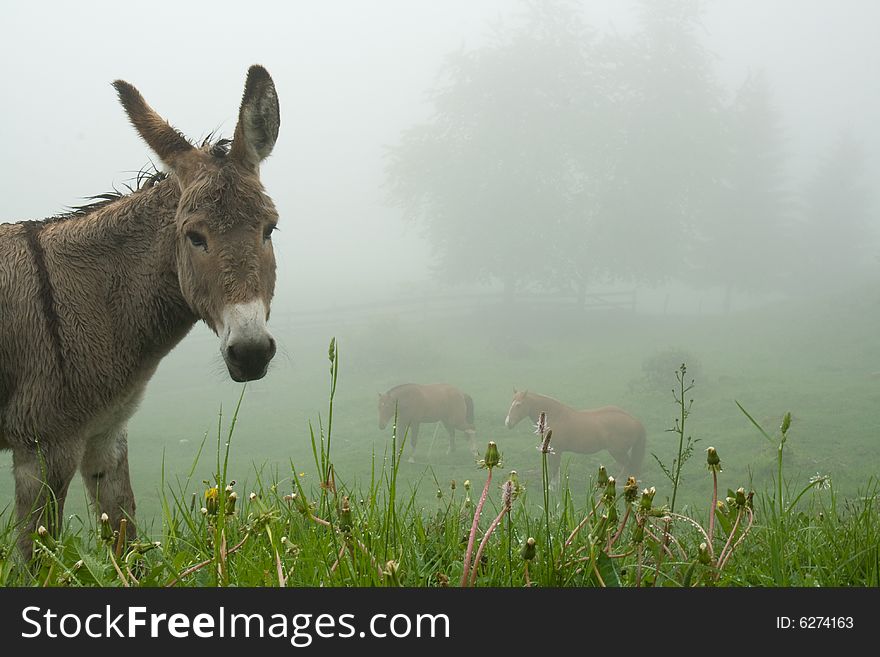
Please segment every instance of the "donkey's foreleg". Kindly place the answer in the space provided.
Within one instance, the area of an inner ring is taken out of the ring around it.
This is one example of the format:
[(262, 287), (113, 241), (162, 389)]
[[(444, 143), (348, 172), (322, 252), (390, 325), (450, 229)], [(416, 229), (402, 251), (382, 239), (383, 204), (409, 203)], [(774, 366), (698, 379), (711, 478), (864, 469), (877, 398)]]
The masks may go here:
[(82, 445), (78, 442), (68, 445), (63, 449), (47, 449), (38, 442), (33, 445), (14, 449), (13, 456), (17, 516), (19, 523), (18, 545), (25, 559), (32, 556), (32, 537), (38, 526), (44, 526), (54, 538), (60, 535), (64, 504), (70, 482), (75, 472)]
[(127, 452), (127, 428), (123, 425), (103, 434), (91, 437), (88, 442), (80, 464), (81, 473), (95, 510), (98, 515), (106, 513), (114, 530), (118, 529), (120, 520), (125, 517), (128, 521), (126, 535), (129, 540), (136, 535), (134, 524), (135, 510), (135, 499), (131, 488)]

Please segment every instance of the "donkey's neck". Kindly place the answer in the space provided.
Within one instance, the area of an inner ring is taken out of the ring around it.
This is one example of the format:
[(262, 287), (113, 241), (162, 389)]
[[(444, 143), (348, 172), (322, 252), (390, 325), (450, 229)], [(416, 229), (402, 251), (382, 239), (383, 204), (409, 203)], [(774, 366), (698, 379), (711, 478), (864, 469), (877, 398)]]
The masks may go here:
[(84, 385), (98, 394), (97, 402), (109, 402), (113, 389), (129, 389), (149, 379), (161, 359), (185, 336), (196, 320), (181, 293), (177, 276), (175, 215), (179, 197), (178, 182), (168, 178), (150, 188), (136, 192), (100, 207), (86, 214), (44, 224), (39, 237), (44, 252), (50, 292), (57, 314), (64, 373), (68, 386)]

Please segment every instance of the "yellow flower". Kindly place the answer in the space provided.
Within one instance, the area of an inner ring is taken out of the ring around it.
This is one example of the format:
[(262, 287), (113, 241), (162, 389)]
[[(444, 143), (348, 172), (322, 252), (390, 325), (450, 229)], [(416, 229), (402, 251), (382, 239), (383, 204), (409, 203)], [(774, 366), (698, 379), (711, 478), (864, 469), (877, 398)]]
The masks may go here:
[(205, 491), (205, 507), (210, 515), (216, 515), (218, 508), (218, 489), (216, 486), (210, 488)]

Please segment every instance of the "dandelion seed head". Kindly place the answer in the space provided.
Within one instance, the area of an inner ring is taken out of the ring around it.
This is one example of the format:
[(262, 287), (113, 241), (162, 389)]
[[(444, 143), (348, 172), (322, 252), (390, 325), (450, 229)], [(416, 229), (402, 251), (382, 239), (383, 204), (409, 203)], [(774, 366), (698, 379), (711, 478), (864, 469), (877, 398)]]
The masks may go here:
[(543, 439), (544, 435), (545, 435), (549, 428), (547, 424), (546, 416), (546, 412), (542, 411), (535, 425), (534, 433), (539, 436)]
[(830, 475), (823, 475), (817, 472), (814, 476), (810, 477), (809, 483), (813, 485), (820, 490), (827, 490), (831, 488), (831, 480)]

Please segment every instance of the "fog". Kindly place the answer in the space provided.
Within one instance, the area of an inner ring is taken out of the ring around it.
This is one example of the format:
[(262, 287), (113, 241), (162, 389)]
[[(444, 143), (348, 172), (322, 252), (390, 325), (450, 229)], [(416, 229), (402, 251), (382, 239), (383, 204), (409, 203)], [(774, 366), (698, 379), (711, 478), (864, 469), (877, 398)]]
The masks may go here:
[[(354, 2), (296, 3), (290, 7), (258, 1), (243, 12), (239, 3), (154, 4), (149, 12), (98, 2), (83, 8), (60, 3), (10, 5), (3, 28), (2, 64), (5, 104), (0, 134), (4, 147), (2, 186), (4, 221), (49, 216), (113, 186), (119, 187), (153, 156), (125, 121), (108, 82), (120, 77), (134, 83), (157, 110), (192, 139), (232, 132), (245, 68), (256, 61), (268, 67), (279, 89), (283, 126), (274, 156), (264, 165), (263, 180), (283, 214), (277, 249), (281, 276), (279, 295), (287, 302), (320, 306), (321, 300), (388, 298), (414, 282), (447, 283), (432, 270), (434, 254), (425, 222), (406, 222), (388, 194), (388, 158), (407, 130), (436, 116), (431, 96), (448, 82), (449, 57), (512, 44), (528, 31), (530, 4), (522, 2), (383, 2), (366, 4)], [(773, 130), (785, 192), (796, 198), (843, 134), (859, 145), (864, 160), (860, 183), (876, 179), (878, 137), (874, 122), (880, 108), (880, 86), (872, 83), (880, 58), (873, 29), (878, 11), (871, 2), (843, 2), (831, 9), (823, 2), (672, 3), (658, 13), (691, 12), (682, 22), (705, 49), (683, 67), (710, 65), (705, 82), (718, 87), (714, 101), (729, 107), (750, 73), (764, 76), (768, 107), (779, 119)], [(567, 3), (594, 42), (604, 39), (634, 40), (645, 25), (639, 3)], [(501, 54), (499, 75), (515, 75), (516, 57), (510, 54), (507, 71)], [(877, 212), (869, 202), (870, 235), (876, 238)], [(662, 270), (646, 274), (654, 282), (674, 278)], [(653, 126), (664, 131), (688, 128), (660, 121)], [(611, 278), (627, 278), (632, 271), (609, 271)], [(320, 272), (320, 286), (303, 272)]]
[[(753, 380), (743, 350), (789, 381), (805, 362), (850, 361), (864, 366), (855, 397), (873, 405), (880, 362), (869, 338), (880, 279), (879, 132), (880, 7), (869, 1), (607, 2), (422, 1), (156, 2), (145, 5), (104, 2), (7, 3), (0, 31), (0, 75), (3, 81), (0, 182), (4, 221), (49, 217), (112, 188), (123, 189), (155, 157), (130, 126), (109, 84), (118, 77), (133, 83), (161, 115), (195, 142), (213, 131), (231, 138), (248, 65), (262, 63), (275, 80), (281, 107), (281, 135), (260, 176), (281, 214), (275, 245), (278, 280), (272, 318), (284, 350), (266, 380), (254, 385), (258, 409), (286, 407), (293, 414), (276, 420), (297, 433), (290, 450), (304, 450), (304, 423), (325, 409), (326, 341), (340, 335), (352, 431), (362, 422), (371, 444), (383, 440), (375, 428), (375, 393), (410, 379), (497, 379), (485, 424), (502, 420), (512, 385), (560, 385), (549, 393), (583, 407), (613, 402), (637, 406), (649, 358), (678, 349), (702, 363), (707, 380), (739, 386), (718, 393), (718, 403), (749, 395)], [(215, 338), (200, 324), (161, 368), (138, 415), (139, 432), (148, 433), (156, 415), (175, 415), (160, 422), (168, 442), (199, 441), (220, 405), (238, 394), (218, 365)], [(568, 360), (545, 345), (575, 345), (584, 335), (597, 352), (629, 354), (622, 372), (600, 357)], [(175, 406), (174, 381), (193, 387), (206, 372), (211, 382), (197, 405)], [(799, 317), (797, 337), (753, 332), (767, 312), (771, 323)], [(665, 429), (665, 399), (646, 404), (655, 437)], [(245, 456), (286, 464), (282, 454), (254, 448)], [(755, 395), (755, 403), (788, 388), (781, 382)], [(580, 390), (570, 387), (588, 370), (594, 375)], [(835, 351), (840, 340), (859, 347), (843, 355)], [(465, 364), (452, 372), (459, 341)], [(780, 400), (809, 405), (813, 388), (806, 396)], [(739, 422), (727, 405), (718, 418)], [(494, 357), (493, 365), (472, 362), (478, 356)], [(138, 458), (158, 459), (146, 447)], [(768, 403), (767, 414), (788, 410)], [(578, 376), (564, 368), (578, 362)]]

